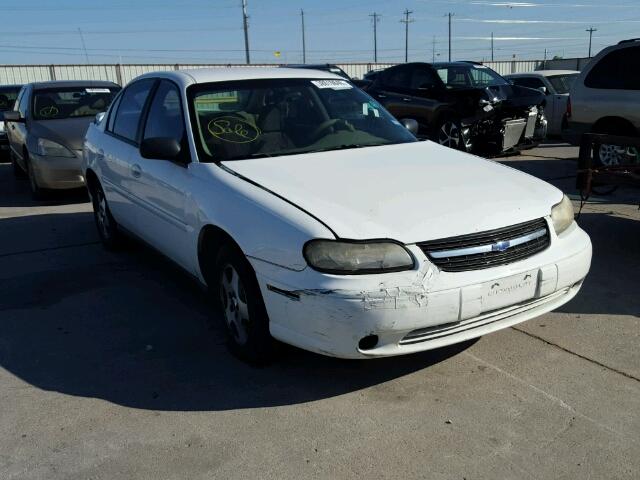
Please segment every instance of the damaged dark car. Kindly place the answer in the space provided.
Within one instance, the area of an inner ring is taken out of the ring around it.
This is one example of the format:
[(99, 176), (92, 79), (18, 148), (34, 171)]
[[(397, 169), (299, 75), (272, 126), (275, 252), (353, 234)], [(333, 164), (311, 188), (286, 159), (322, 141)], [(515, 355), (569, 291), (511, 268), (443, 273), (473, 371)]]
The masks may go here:
[(539, 144), (546, 137), (547, 123), (544, 113), (545, 95), (538, 90), (514, 85), (486, 66), (470, 62), (450, 62), (446, 63), (409, 63), (391, 67), (381, 72), (370, 82), (362, 81), (360, 86), (376, 99), (399, 120), (414, 119), (418, 122), (418, 137), (431, 139), (449, 147), (472, 152), (487, 154), (498, 154), (514, 152)]

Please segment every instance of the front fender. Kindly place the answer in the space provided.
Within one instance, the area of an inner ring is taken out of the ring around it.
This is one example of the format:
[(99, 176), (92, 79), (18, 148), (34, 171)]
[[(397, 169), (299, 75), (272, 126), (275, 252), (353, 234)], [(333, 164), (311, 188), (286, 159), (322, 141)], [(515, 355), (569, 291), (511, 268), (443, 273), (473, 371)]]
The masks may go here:
[(268, 191), (228, 172), (218, 165), (205, 163), (192, 165), (194, 176), (197, 180), (192, 193), (192, 204), (193, 212), (201, 229), (209, 225), (217, 226), (231, 236), (247, 257), (277, 265), (291, 270), (300, 271), (305, 269), (307, 265), (302, 253), (304, 243), (313, 238), (335, 238), (330, 229), (308, 214)]

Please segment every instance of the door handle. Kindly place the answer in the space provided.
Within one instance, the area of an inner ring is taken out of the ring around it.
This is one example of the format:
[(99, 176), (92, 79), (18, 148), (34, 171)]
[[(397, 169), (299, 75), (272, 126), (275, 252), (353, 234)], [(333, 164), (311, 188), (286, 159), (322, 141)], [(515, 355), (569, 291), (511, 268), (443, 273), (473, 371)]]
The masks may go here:
[(411, 102), (411, 99), (406, 97), (404, 97), (401, 99), (405, 102)]
[(378, 95), (377, 93), (377, 97), (380, 98), (387, 98), (387, 95), (379, 93)]
[(134, 178), (138, 178), (140, 177), (142, 172), (141, 168), (138, 164), (134, 164), (131, 168), (131, 173)]

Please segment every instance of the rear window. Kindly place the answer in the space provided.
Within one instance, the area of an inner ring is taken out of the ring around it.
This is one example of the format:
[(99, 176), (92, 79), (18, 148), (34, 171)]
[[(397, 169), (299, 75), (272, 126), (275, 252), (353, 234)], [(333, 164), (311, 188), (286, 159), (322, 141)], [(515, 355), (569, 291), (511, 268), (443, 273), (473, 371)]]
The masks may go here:
[(585, 86), (597, 89), (609, 89), (640, 90), (640, 47), (627, 47), (613, 51), (604, 56), (591, 70), (588, 74), (585, 80)]
[(20, 86), (15, 88), (0, 88), (0, 111), (5, 111), (12, 110), (14, 106), (17, 97), (20, 90)]
[(548, 76), (547, 79), (551, 84), (557, 94), (564, 94), (569, 93), (571, 87), (575, 81), (578, 76), (577, 72), (576, 74), (571, 74)]
[(32, 112), (34, 120), (46, 120), (90, 116), (94, 116), (98, 113), (106, 111), (119, 87), (102, 87), (89, 86), (85, 87), (77, 87), (42, 89), (35, 90), (33, 94)]

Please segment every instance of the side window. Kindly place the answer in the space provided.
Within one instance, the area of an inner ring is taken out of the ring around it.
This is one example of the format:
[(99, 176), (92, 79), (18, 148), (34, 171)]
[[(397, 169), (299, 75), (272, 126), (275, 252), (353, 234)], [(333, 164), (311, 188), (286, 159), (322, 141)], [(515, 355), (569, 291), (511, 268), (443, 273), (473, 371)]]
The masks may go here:
[(437, 85), (436, 75), (431, 69), (418, 67), (419, 68), (414, 68), (411, 77), (411, 89), (415, 90), (432, 88)]
[(20, 113), (23, 118), (27, 116), (29, 101), (29, 94), (27, 90), (28, 89), (23, 89), (21, 95), (20, 101), (16, 103), (16, 107), (17, 109)]
[(611, 52), (601, 59), (590, 71), (585, 80), (585, 86), (598, 89), (617, 89), (640, 90), (640, 47), (626, 47)]
[(112, 131), (117, 135), (129, 140), (136, 142), (140, 119), (148, 96), (155, 82), (155, 79), (145, 79), (134, 83), (126, 88), (122, 96), (117, 109)]
[(397, 89), (410, 89), (411, 85), (411, 81), (410, 76), (411, 71), (405, 67), (400, 67), (396, 68), (392, 68), (384, 74), (383, 81), (384, 86)]
[(519, 86), (531, 88), (539, 88), (545, 86), (543, 82), (539, 78), (533, 77), (516, 77), (511, 79), (514, 84)]
[(145, 127), (143, 138), (165, 137), (174, 138), (179, 142), (183, 141), (185, 130), (179, 90), (173, 83), (163, 80), (157, 89), (150, 107)]
[(113, 127), (115, 122), (116, 114), (119, 105), (122, 98), (122, 94), (119, 94), (113, 103), (109, 111), (109, 116), (108, 120), (107, 129), (109, 131), (113, 131)]

